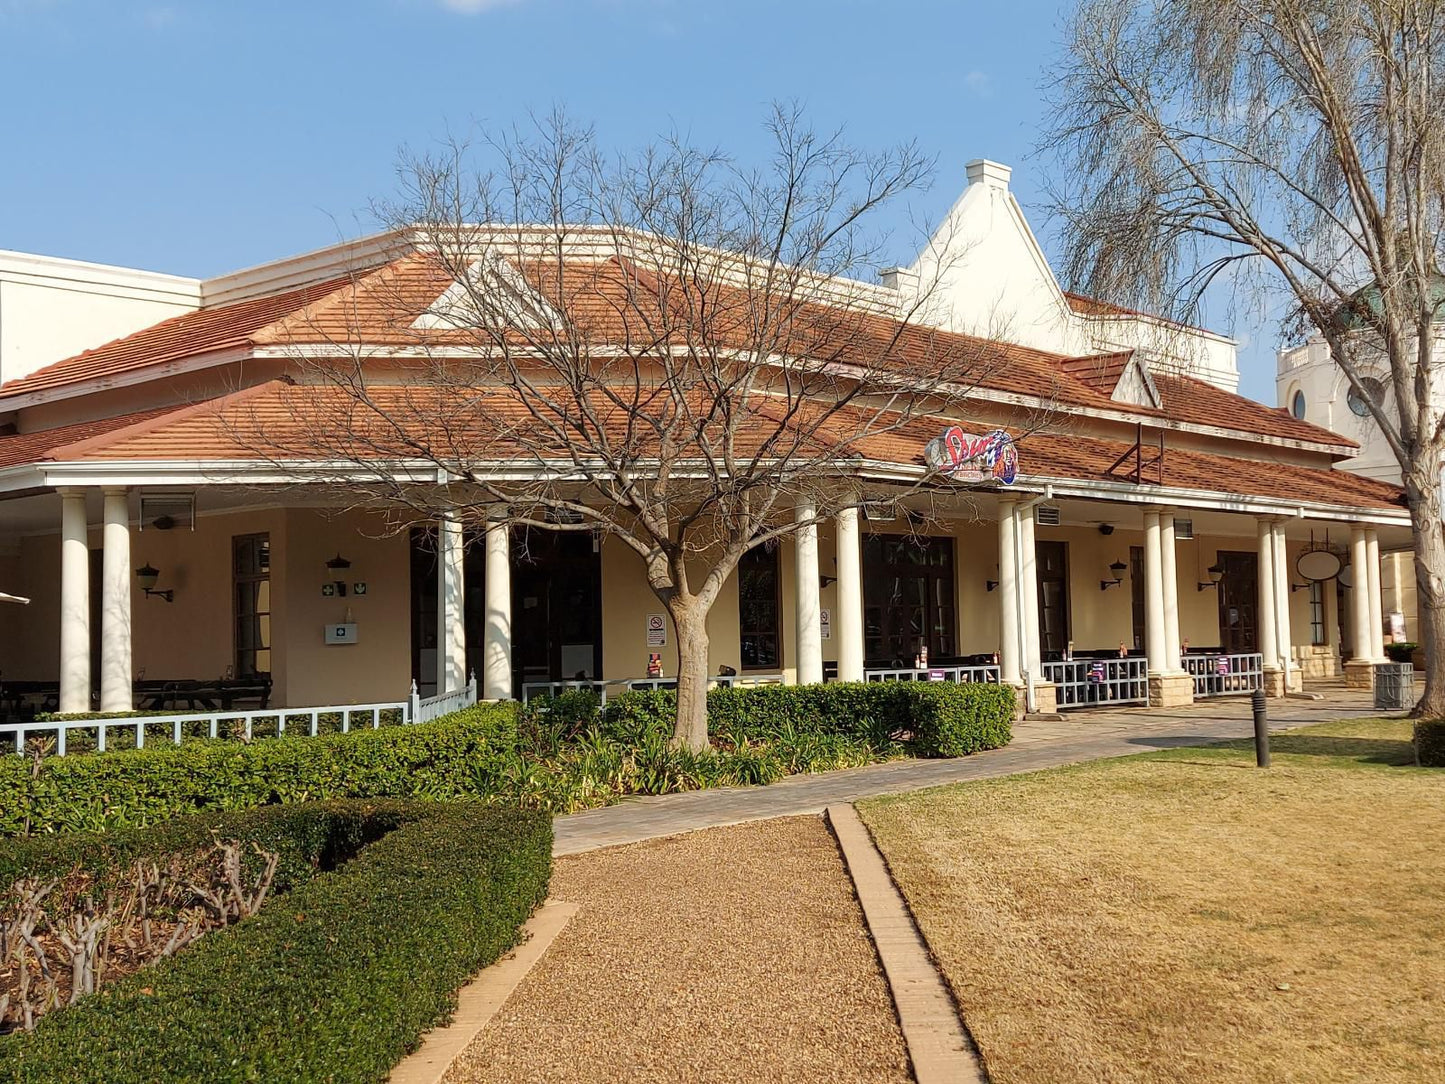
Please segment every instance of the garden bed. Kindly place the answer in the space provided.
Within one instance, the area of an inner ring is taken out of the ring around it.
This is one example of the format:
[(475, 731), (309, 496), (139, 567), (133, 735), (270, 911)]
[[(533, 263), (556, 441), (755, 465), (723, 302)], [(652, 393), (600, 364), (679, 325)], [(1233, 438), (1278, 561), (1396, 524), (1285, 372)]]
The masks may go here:
[(1000, 686), (915, 683), (834, 684), (713, 691), (709, 697), (712, 746), (696, 752), (672, 745), (675, 693), (631, 692), (608, 701), (605, 712), (591, 693), (470, 707), (433, 722), (335, 734), (237, 741), (217, 740), (62, 757), (0, 757), (0, 836), (134, 827), (201, 810), (235, 810), (271, 804), (346, 798), (454, 800), (472, 798), (559, 813), (606, 805), (626, 797), (707, 788), (771, 783), (787, 775), (848, 768), (906, 756), (959, 756), (1009, 743), (1014, 706), (1013, 691)]
[(144, 857), (193, 853), (217, 835), (276, 854), (273, 896), (255, 914), (38, 1021), (33, 1032), (0, 1036), (0, 1080), (125, 1082), (163, 1080), (381, 1081), (426, 1029), (448, 1018), (459, 985), (515, 944), (519, 927), (547, 892), (552, 831), (545, 815), (475, 803), (333, 802), (176, 819), (154, 829), (13, 840), (0, 846), (0, 892), (22, 879), (62, 875), (78, 868), (99, 889)]

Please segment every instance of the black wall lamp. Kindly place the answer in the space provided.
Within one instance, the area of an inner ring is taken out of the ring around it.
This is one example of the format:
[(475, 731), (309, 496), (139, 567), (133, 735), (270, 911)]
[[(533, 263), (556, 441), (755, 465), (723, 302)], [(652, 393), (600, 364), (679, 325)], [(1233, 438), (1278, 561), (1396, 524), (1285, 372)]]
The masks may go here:
[(1197, 591), (1201, 592), (1206, 589), (1213, 588), (1217, 588), (1222, 579), (1224, 570), (1218, 563), (1210, 566), (1206, 571), (1209, 578), (1209, 582), (1199, 582), (1197, 585)]
[(993, 592), (999, 585), (999, 580), (986, 579), (985, 584), (987, 592)]
[(1300, 590), (1304, 590), (1310, 587), (1312, 585), (1308, 582), (1299, 584), (1293, 583), (1290, 584), (1290, 590), (1291, 594)]
[(157, 590), (156, 586), (160, 571), (148, 563), (136, 570), (137, 582), (142, 589), (146, 597), (159, 597), (168, 602), (174, 602), (174, 589)]
[(1110, 564), (1109, 568), (1114, 577), (1113, 579), (1101, 579), (1100, 583), (1101, 587), (1101, 591), (1107, 591), (1110, 587), (1119, 586), (1122, 582), (1123, 574), (1128, 568), (1127, 564), (1121, 561), (1116, 561)]
[(340, 597), (345, 597), (347, 593), (347, 587), (344, 574), (351, 566), (351, 562), (337, 552), (336, 556), (325, 563), (331, 577), (335, 596)]

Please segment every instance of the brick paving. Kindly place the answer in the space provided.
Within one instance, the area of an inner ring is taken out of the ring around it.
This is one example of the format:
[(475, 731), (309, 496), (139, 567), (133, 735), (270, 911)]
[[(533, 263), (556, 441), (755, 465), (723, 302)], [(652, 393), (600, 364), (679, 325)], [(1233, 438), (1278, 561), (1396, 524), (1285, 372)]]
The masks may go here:
[[(614, 806), (556, 817), (554, 853), (559, 856), (690, 831), (776, 817), (822, 813), (828, 805), (850, 803), (865, 797), (1041, 769), (1157, 749), (1252, 736), (1252, 718), (1248, 697), (1203, 701), (1182, 708), (1079, 712), (1066, 714), (1061, 721), (1027, 721), (1017, 725), (1009, 747), (951, 760), (904, 760), (814, 775), (793, 776), (768, 786), (712, 789), (632, 799)], [(1377, 715), (1369, 692), (1326, 685), (1323, 700), (1275, 699), (1268, 704), (1272, 731), (1338, 719)]]

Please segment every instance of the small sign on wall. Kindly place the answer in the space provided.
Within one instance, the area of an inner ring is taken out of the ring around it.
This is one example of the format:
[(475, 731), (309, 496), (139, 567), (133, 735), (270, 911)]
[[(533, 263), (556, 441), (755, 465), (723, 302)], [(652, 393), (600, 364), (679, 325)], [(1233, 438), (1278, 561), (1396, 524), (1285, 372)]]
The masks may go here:
[(825, 608), (820, 610), (820, 633), (822, 641), (831, 639), (831, 611)]
[(646, 646), (651, 647), (660, 647), (666, 645), (666, 618), (664, 614), (648, 614), (646, 620)]

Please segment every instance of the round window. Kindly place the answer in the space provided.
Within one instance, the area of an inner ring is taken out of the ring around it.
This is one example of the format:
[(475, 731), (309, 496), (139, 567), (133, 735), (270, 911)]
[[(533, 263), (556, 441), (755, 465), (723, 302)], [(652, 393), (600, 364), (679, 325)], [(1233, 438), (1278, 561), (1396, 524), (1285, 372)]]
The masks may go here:
[(1291, 412), (1294, 418), (1300, 420), (1304, 420), (1306, 415), (1306, 400), (1303, 391), (1296, 391), (1291, 401)]
[[(1384, 391), (1384, 386), (1381, 381), (1374, 377), (1366, 376), (1361, 378), (1361, 383), (1372, 401), (1378, 406), (1383, 401)], [(1369, 405), (1353, 386), (1349, 390), (1347, 397), (1347, 402), (1351, 411), (1358, 416), (1363, 417), (1369, 416)]]

